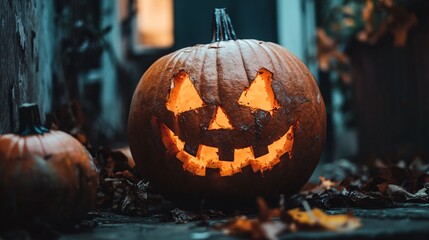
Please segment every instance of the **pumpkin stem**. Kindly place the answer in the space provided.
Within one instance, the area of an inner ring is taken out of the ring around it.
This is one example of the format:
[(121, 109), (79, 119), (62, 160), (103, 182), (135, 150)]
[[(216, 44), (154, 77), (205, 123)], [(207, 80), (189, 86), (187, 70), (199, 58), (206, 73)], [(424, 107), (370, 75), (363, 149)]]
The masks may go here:
[(22, 135), (22, 136), (39, 134), (42, 135), (47, 132), (49, 132), (49, 130), (42, 126), (41, 122), (39, 109), (37, 104), (33, 103), (23, 103), (19, 108), (19, 130), (18, 134)]
[(228, 14), (226, 13), (225, 8), (215, 8), (213, 16), (212, 25), (212, 31), (213, 33), (212, 42), (216, 42), (232, 40), (236, 40), (237, 38), (232, 25), (231, 20)]

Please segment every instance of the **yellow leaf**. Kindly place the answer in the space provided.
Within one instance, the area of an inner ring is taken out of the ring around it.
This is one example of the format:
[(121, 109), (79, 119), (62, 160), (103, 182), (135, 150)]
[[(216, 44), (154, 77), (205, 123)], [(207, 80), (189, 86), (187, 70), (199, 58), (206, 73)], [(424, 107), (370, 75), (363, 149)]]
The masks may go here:
[(291, 217), (298, 225), (312, 229), (324, 229), (326, 230), (344, 232), (353, 230), (361, 226), (360, 219), (357, 218), (349, 214), (328, 215), (321, 210), (317, 208), (315, 208), (309, 211), (302, 211), (296, 207), (295, 209), (289, 210), (288, 213)]

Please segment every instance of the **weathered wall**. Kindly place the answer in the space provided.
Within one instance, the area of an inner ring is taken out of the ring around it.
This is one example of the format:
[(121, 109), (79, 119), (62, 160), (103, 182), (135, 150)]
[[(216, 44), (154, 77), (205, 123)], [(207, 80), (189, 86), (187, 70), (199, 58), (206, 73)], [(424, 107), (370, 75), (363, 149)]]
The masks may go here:
[(15, 131), (17, 128), (17, 106), (25, 102), (38, 102), (43, 113), (51, 110), (51, 91), (56, 39), (54, 33), (54, 7), (52, 0), (2, 0), (0, 3), (0, 134)]

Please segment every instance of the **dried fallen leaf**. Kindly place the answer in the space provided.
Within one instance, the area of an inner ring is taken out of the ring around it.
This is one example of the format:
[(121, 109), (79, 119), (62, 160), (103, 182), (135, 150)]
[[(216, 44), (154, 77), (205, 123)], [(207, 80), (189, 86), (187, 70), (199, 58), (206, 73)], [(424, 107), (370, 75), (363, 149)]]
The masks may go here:
[(175, 223), (186, 223), (195, 219), (196, 217), (196, 215), (190, 212), (187, 212), (182, 210), (178, 208), (176, 208), (170, 211), (172, 219), (173, 219)]
[(423, 162), (421, 158), (420, 157), (416, 157), (409, 165), (409, 167), (410, 171), (411, 171), (418, 174), (423, 174), (428, 172), (429, 170), (429, 164)]
[(126, 148), (122, 149), (114, 150), (105, 147), (98, 149), (96, 161), (100, 169), (100, 186), (97, 195), (97, 208), (109, 209), (122, 214), (143, 216), (148, 214), (148, 210), (149, 202), (154, 199), (149, 195), (149, 183), (137, 177), (133, 174), (134, 169), (129, 165), (134, 163)]
[(279, 208), (274, 209), (270, 209), (263, 198), (259, 198), (257, 199), (258, 209), (258, 213), (259, 211), (258, 217), (261, 222), (263, 222), (270, 221), (271, 219), (280, 217), (281, 213)]
[(325, 230), (343, 232), (350, 231), (355, 229), (361, 226), (360, 219), (357, 218), (350, 214), (343, 214), (331, 215), (325, 214), (322, 210), (317, 208), (310, 210), (302, 211), (296, 207), (295, 209), (289, 210), (288, 213), (297, 224), (299, 229), (301, 228), (305, 229), (314, 230)]
[(262, 223), (260, 227), (262, 230), (266, 239), (274, 240), (279, 238), (277, 236), (279, 235), (288, 229), (287, 225), (281, 222), (277, 221), (269, 221), (271, 222), (266, 222)]
[(413, 194), (407, 191), (407, 190), (400, 186), (392, 184), (381, 184), (380, 186), (379, 184), (380, 192), (381, 192), (386, 195), (391, 199), (397, 202), (426, 202), (429, 200), (429, 196), (426, 188), (423, 188), (419, 190), (415, 193)]
[(374, 10), (374, 4), (372, 0), (366, 0), (365, 6), (363, 7), (362, 12), (362, 21), (363, 19), (366, 23), (370, 23), (372, 19), (372, 17)]
[(258, 199), (259, 211), (258, 218), (250, 219), (245, 216), (240, 216), (230, 220), (226, 223), (217, 224), (212, 227), (218, 230), (222, 230), (227, 234), (235, 236), (248, 237), (254, 239), (277, 239), (280, 234), (287, 232), (295, 232), (301, 230), (323, 230), (344, 232), (353, 230), (361, 226), (359, 219), (350, 214), (344, 215), (330, 215), (326, 214), (321, 210), (317, 208), (311, 210), (307, 202), (302, 202), (306, 211), (302, 211), (297, 208), (287, 211), (283, 209), (284, 207), (282, 203), (280, 209), (269, 209), (262, 197)]
[(374, 11), (374, 4), (372, 0), (366, 0), (365, 6), (362, 9), (361, 17), (365, 24), (363, 30), (358, 33), (357, 38), (359, 41), (364, 42), (368, 42), (370, 38), (370, 36), (373, 32), (373, 26), (372, 22)]
[(215, 230), (217, 228), (223, 230), (224, 233), (230, 235), (235, 236), (246, 237), (250, 237), (253, 239), (266, 239), (263, 233), (261, 228), (260, 223), (257, 219), (250, 219), (245, 216), (238, 216), (233, 219), (229, 221), (225, 224), (219, 226), (215, 226)]
[(336, 59), (339, 63), (344, 64), (348, 63), (348, 59), (347, 56), (338, 50), (337, 43), (329, 36), (328, 35), (324, 29), (318, 28), (316, 32), (318, 53), (319, 68), (323, 70), (329, 70), (330, 68), (330, 62), (332, 59)]
[(393, 34), (394, 39), (393, 46), (405, 46), (409, 30), (418, 23), (416, 15), (405, 8), (405, 7), (395, 4), (393, 0), (380, 0), (376, 6), (372, 0), (367, 0), (365, 5), (362, 9), (362, 19), (365, 23), (364, 28), (358, 35), (357, 37), (359, 41), (374, 44), (384, 35), (389, 31)]
[(404, 8), (398, 7), (392, 7), (391, 12), (393, 16), (393, 20), (391, 26), (391, 31), (394, 37), (394, 46), (404, 46), (406, 43), (409, 30), (414, 26), (417, 25), (417, 19), (415, 14), (410, 12)]
[(113, 190), (112, 200), (112, 204), (111, 209), (117, 212), (130, 215), (136, 215), (140, 216), (147, 215), (148, 211), (148, 192), (149, 184), (141, 179), (138, 183), (134, 183), (124, 178), (106, 178), (105, 181), (107, 183), (111, 182)]
[(326, 189), (328, 190), (332, 188), (333, 187), (337, 187), (338, 185), (338, 183), (329, 179), (326, 178), (322, 176), (319, 177), (319, 178), (321, 182), (321, 187), (322, 189)]
[(129, 147), (122, 147), (124, 148), (120, 148), (112, 150), (113, 153), (121, 154), (127, 158), (127, 162), (129, 167), (132, 168), (136, 167), (135, 166), (135, 162), (133, 158)]

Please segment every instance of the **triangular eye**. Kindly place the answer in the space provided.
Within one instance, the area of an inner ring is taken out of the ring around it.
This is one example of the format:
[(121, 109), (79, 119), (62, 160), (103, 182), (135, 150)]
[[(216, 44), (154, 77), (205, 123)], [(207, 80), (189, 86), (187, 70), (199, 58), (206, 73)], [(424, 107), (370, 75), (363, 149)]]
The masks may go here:
[(204, 106), (204, 102), (202, 100), (193, 84), (190, 79), (188, 74), (184, 71), (180, 71), (179, 73), (174, 76), (172, 80), (169, 94), (167, 98), (166, 104), (166, 108), (171, 111), (176, 115), (177, 115), (183, 112), (199, 108)]
[(272, 73), (265, 68), (261, 68), (258, 72), (255, 79), (248, 88), (245, 89), (238, 100), (238, 104), (250, 107), (253, 109), (260, 109), (268, 111), (272, 114), (273, 110), (279, 108), (279, 105), (276, 98), (271, 86), (272, 78)]

